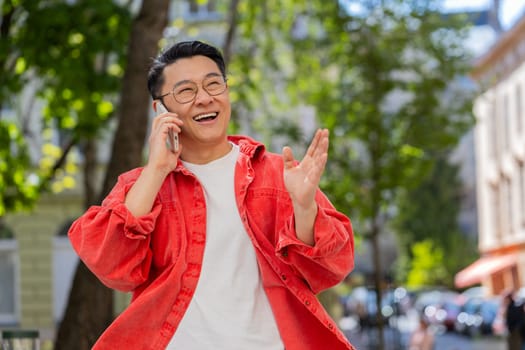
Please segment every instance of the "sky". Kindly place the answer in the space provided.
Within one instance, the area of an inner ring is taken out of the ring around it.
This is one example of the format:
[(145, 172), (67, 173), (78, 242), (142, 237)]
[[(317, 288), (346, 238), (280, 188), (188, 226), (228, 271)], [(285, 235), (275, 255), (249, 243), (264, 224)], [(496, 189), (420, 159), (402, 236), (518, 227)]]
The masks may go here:
[[(500, 18), (502, 26), (504, 30), (510, 28), (525, 10), (525, 0), (501, 0), (501, 18)], [(475, 9), (485, 9), (492, 4), (493, 0), (444, 0), (444, 8), (452, 10)]]

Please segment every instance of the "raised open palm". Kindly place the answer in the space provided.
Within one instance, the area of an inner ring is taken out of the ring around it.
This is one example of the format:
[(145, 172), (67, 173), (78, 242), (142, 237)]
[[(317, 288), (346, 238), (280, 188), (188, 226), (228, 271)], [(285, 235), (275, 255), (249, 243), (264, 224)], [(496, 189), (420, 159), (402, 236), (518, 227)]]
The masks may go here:
[(317, 189), (327, 161), (327, 154), (329, 142), (329, 132), (326, 128), (317, 130), (311, 143), (304, 157), (298, 164), (293, 155), (292, 150), (288, 147), (283, 147), (284, 173), (284, 179), (285, 185), (295, 205), (305, 208), (313, 205), (315, 194)]

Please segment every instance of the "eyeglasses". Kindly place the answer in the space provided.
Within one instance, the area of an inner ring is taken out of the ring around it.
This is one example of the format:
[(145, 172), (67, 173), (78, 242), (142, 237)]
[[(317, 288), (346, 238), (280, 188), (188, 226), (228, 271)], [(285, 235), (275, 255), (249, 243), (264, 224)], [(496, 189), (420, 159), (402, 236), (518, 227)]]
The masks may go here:
[[(175, 85), (172, 91), (165, 94), (157, 97), (157, 99), (161, 99), (170, 94), (172, 94), (175, 100), (179, 103), (184, 104), (192, 102), (196, 97), (199, 88), (197, 84), (193, 81), (184, 81)], [(223, 76), (217, 75), (212, 75), (207, 77), (202, 81), (201, 85), (204, 91), (205, 91), (211, 96), (216, 96), (222, 94), (226, 90), (227, 84), (226, 80)]]

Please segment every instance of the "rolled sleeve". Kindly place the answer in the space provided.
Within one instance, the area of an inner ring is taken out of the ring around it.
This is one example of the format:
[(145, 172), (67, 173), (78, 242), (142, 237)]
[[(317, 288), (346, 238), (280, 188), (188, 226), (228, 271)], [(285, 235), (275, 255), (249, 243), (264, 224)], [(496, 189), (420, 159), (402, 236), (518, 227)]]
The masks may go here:
[(125, 195), (134, 182), (124, 182), (119, 181), (112, 191), (100, 206), (92, 206), (80, 217), (72, 225), (68, 233), (72, 245), (80, 258), (97, 277), (109, 287), (126, 291), (131, 290), (145, 281), (148, 277), (152, 259), (152, 254), (150, 246), (150, 236), (153, 231), (162, 208), (161, 204), (156, 202), (151, 212), (141, 217), (134, 217), (124, 204)]
[(295, 230), (295, 224), (292, 216), (278, 234), (278, 239), (276, 247), (276, 255), (284, 262), (292, 267), (308, 284), (312, 290), (316, 293), (335, 285), (345, 278), (354, 266), (354, 245), (352, 228), (348, 218), (335, 210), (320, 207), (314, 223), (314, 235), (315, 243), (312, 247), (298, 239)]

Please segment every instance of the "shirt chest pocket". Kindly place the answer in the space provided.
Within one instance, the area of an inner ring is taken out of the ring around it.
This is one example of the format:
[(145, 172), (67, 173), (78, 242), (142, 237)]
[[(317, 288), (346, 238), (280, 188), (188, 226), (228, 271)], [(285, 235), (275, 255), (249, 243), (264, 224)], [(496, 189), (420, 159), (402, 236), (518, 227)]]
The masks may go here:
[(154, 232), (152, 234), (151, 246), (153, 263), (153, 267), (157, 269), (161, 269), (170, 265), (174, 265), (182, 254), (186, 246), (187, 239), (186, 228), (180, 208), (178, 208), (172, 203), (163, 203), (162, 213), (157, 219)]
[(276, 235), (283, 227), (288, 222), (293, 218), (293, 207), (288, 192), (272, 188), (256, 188), (248, 191), (246, 198), (246, 207), (250, 217), (250, 225), (255, 226), (255, 229), (263, 234), (268, 238), (272, 237), (272, 241), (275, 239)]

